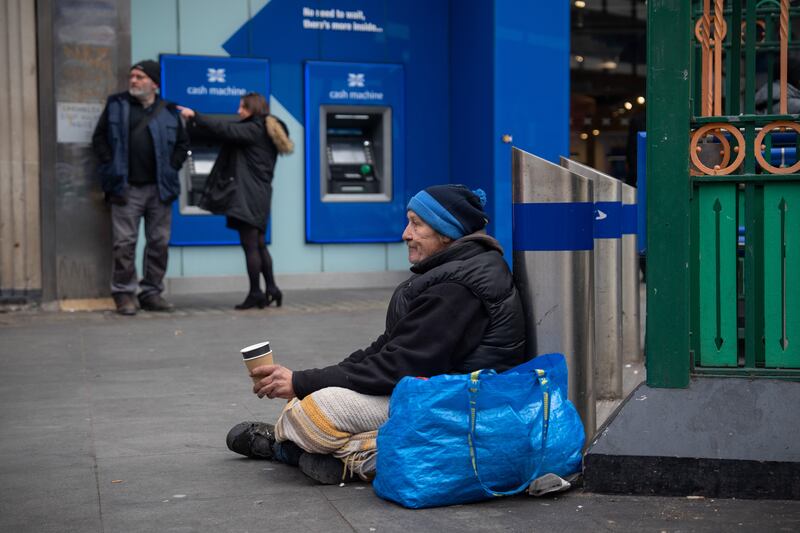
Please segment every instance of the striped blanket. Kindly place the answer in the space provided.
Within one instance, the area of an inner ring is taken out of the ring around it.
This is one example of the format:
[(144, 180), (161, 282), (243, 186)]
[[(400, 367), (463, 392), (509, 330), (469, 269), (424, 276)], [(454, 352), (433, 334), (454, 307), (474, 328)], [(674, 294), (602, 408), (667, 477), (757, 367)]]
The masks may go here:
[(284, 408), (275, 426), (275, 434), (278, 442), (290, 440), (306, 451), (312, 453), (333, 455), (343, 461), (343, 474), (348, 470), (365, 480), (371, 480), (374, 476), (377, 450), (376, 445), (377, 430), (388, 418), (389, 397), (364, 395), (351, 390), (337, 387), (330, 387), (315, 392), (301, 400), (291, 399)]

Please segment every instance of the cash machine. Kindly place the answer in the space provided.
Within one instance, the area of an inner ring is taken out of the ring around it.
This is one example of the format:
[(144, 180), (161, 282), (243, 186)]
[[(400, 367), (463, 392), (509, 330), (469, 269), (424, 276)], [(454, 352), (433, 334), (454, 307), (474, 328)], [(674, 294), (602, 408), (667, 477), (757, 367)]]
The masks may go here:
[(404, 78), (402, 65), (325, 62), (310, 61), (305, 64), (306, 181), (306, 238), (308, 242), (328, 243), (365, 242), (399, 242), (405, 224), (404, 157)]
[[(161, 94), (163, 98), (205, 114), (226, 120), (240, 120), (236, 113), (241, 97), (250, 92), (259, 92), (269, 100), (269, 62), (264, 59), (194, 56), (162, 54), (160, 58), (161, 68)], [(201, 129), (189, 129), (191, 147), (189, 155), (179, 174), (181, 185), (180, 198), (173, 205), (172, 230), (170, 244), (180, 246), (238, 244), (238, 235), (225, 227), (224, 217), (211, 214), (198, 207), (206, 180), (216, 160), (220, 147), (220, 142)]]
[(323, 170), (321, 177), (322, 197), (323, 201), (347, 200), (352, 201), (355, 194), (359, 201), (390, 201), (392, 176), (391, 162), (392, 148), (391, 125), (391, 108), (384, 106), (353, 106), (321, 105), (320, 110), (320, 131), (324, 133), (320, 138)]

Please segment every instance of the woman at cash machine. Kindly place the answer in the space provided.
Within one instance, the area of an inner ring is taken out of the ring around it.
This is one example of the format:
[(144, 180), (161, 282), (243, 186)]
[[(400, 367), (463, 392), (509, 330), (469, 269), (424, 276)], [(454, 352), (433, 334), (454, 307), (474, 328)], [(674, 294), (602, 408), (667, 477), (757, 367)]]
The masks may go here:
[[(179, 106), (182, 116), (194, 127), (202, 128), (222, 142), (220, 152), (208, 178), (199, 206), (215, 214), (225, 214), (226, 226), (238, 232), (245, 257), (249, 283), (249, 291), (243, 302), (234, 307), (240, 310), (267, 306), (274, 302), (279, 307), (282, 303), (282, 294), (275, 282), (271, 255), (265, 245), (266, 226), (270, 211), (273, 176), (278, 154), (292, 153), (293, 144), (288, 135), (288, 129), (284, 123), (270, 114), (267, 102), (263, 96), (257, 93), (249, 93), (242, 97), (237, 113), (241, 119), (237, 121), (230, 121), (202, 115), (189, 108)], [(263, 274), (265, 282), (265, 291), (260, 290), (260, 278)]]

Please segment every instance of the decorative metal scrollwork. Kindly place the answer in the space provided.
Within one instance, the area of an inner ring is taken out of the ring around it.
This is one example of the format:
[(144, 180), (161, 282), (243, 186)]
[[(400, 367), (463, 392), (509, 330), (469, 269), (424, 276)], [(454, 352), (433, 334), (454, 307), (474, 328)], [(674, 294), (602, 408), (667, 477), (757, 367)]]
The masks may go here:
[[(703, 174), (712, 175), (728, 175), (735, 171), (743, 162), (745, 155), (745, 140), (738, 128), (726, 123), (710, 123), (699, 128), (692, 133), (690, 144), (690, 157), (692, 162)], [(702, 149), (699, 144), (708, 134), (720, 140), (722, 160), (720, 164), (710, 168), (701, 161), (699, 154)], [(730, 143), (722, 131), (727, 132), (737, 141), (737, 145), (732, 149), (736, 156), (732, 164), (728, 164), (731, 157), (731, 150)]]
[(774, 166), (764, 158), (763, 153), (766, 147), (763, 142), (767, 134), (773, 131), (790, 130), (795, 131), (797, 135), (800, 135), (800, 124), (788, 121), (776, 121), (763, 127), (756, 137), (754, 144), (755, 157), (761, 167), (765, 170), (773, 174), (791, 174), (800, 172), (800, 158), (792, 165), (788, 167), (778, 167)]

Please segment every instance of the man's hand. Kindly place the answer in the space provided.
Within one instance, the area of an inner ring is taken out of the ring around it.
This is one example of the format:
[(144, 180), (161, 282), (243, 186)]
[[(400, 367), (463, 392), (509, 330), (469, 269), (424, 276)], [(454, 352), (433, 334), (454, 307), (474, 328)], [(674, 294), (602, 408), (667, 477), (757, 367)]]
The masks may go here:
[(295, 397), (292, 382), (292, 378), (293, 372), (289, 369), (280, 365), (263, 365), (253, 369), (250, 374), (252, 377), (261, 378), (253, 387), (253, 392), (260, 398), (266, 396), (269, 398), (278, 398), (291, 399)]
[(186, 120), (189, 120), (195, 117), (195, 111), (187, 107), (181, 106), (180, 105), (176, 106), (180, 111), (181, 116)]

